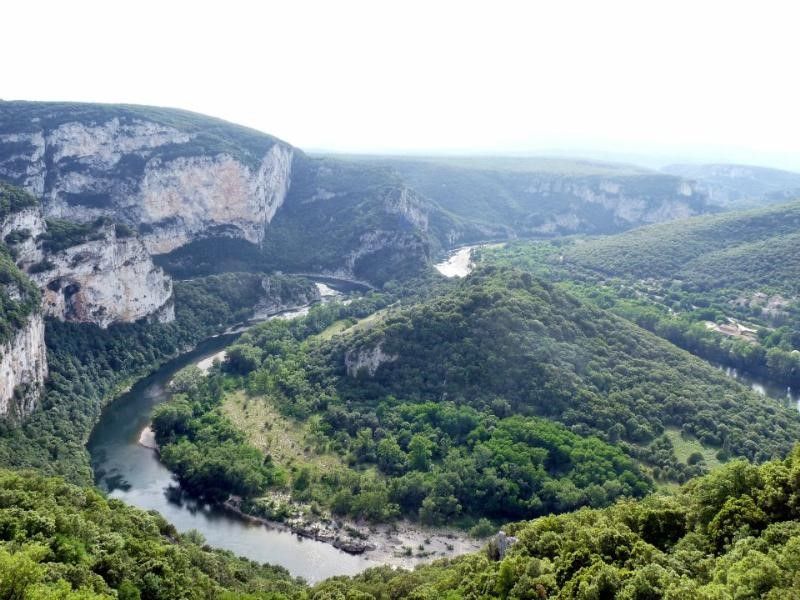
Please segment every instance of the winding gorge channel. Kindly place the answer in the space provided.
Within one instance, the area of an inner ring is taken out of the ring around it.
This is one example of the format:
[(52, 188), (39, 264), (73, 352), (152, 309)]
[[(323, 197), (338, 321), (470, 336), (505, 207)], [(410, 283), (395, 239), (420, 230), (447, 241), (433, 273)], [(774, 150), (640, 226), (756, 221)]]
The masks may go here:
[[(281, 525), (271, 526), (249, 520), (222, 507), (201, 502), (183, 493), (173, 474), (160, 462), (156, 452), (140, 443), (140, 435), (148, 426), (153, 408), (168, 398), (167, 385), (176, 372), (187, 365), (210, 360), (233, 342), (255, 322), (277, 318), (288, 319), (306, 315), (308, 306), (274, 315), (259, 315), (249, 324), (203, 341), (192, 350), (169, 362), (149, 376), (140, 380), (126, 393), (116, 399), (104, 410), (88, 444), (97, 485), (112, 497), (146, 510), (155, 510), (182, 532), (194, 529), (202, 534), (209, 545), (228, 550), (255, 561), (283, 566), (293, 575), (313, 583), (335, 575), (352, 575), (383, 562), (363, 555), (351, 555), (323, 542), (300, 537)], [(475, 245), (458, 249), (435, 268), (447, 277), (464, 277), (472, 270), (471, 252)], [(800, 396), (716, 365), (728, 374), (759, 392), (782, 402), (800, 405)], [(324, 301), (361, 287), (328, 280), (324, 283), (318, 282)]]
[[(322, 542), (301, 538), (282, 527), (270, 527), (249, 521), (227, 510), (200, 502), (183, 494), (173, 475), (159, 460), (156, 452), (139, 444), (140, 433), (148, 425), (153, 407), (168, 397), (167, 385), (175, 373), (185, 366), (214, 355), (232, 343), (246, 329), (240, 329), (204, 341), (191, 351), (173, 360), (148, 377), (141, 380), (106, 408), (93, 432), (88, 445), (97, 485), (112, 497), (143, 509), (157, 511), (181, 532), (194, 529), (202, 533), (209, 545), (227, 550), (256, 561), (280, 565), (312, 583), (334, 575), (355, 574), (376, 564), (362, 556), (351, 555)], [(308, 312), (308, 307), (268, 317), (273, 318), (295, 318)], [(322, 287), (324, 300), (338, 294), (327, 287)], [(325, 282), (341, 290), (340, 284)]]

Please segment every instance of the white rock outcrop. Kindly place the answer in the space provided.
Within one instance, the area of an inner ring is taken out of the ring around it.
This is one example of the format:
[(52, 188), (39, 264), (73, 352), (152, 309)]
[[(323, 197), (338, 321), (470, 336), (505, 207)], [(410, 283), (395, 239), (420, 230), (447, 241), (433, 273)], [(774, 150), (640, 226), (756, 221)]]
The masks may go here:
[(10, 341), (0, 345), (0, 416), (6, 416), (13, 412), (17, 416), (25, 416), (32, 411), (40, 395), (47, 372), (47, 363), (44, 339), (44, 324), (41, 314), (33, 314), (28, 319), (24, 327), (18, 330)]
[(262, 243), (265, 229), (285, 199), (290, 183), (293, 149), (282, 141), (263, 142), (264, 154), (246, 159), (221, 150), (209, 152), (203, 142), (196, 139), (199, 134), (143, 119), (114, 117), (102, 122), (68, 121), (48, 129), (37, 123), (29, 124), (40, 131), (0, 134), (0, 176), (22, 186), (42, 200), (45, 216), (88, 223), (103, 215), (138, 229), (150, 254), (167, 253), (195, 239), (211, 236), (236, 237), (257, 244)]
[(211, 233), (239, 237), (256, 244), (262, 243), (266, 226), (284, 201), (289, 185), (292, 157), (292, 150), (276, 143), (267, 153), (255, 173), (248, 167), (226, 154), (209, 157), (179, 158), (165, 163), (157, 159), (148, 163), (140, 189), (140, 223), (145, 225), (143, 232), (144, 241), (149, 251), (154, 254), (166, 253), (206, 233)]
[(355, 377), (364, 370), (370, 377), (374, 376), (378, 368), (383, 364), (397, 360), (400, 356), (384, 353), (381, 342), (372, 348), (364, 348), (348, 351), (345, 356), (345, 366), (348, 376)]
[(43, 309), (45, 314), (69, 321), (94, 323), (102, 327), (118, 322), (131, 322), (146, 317), (166, 322), (174, 319), (171, 279), (154, 263), (141, 241), (134, 237), (118, 238), (112, 226), (104, 229), (102, 237), (47, 255), (49, 269), (29, 275), (43, 289)]
[(692, 204), (705, 196), (689, 182), (676, 179), (674, 188), (662, 186), (657, 194), (650, 196), (633, 187), (611, 180), (603, 180), (596, 182), (587, 182), (580, 179), (558, 178), (546, 178), (532, 182), (523, 190), (529, 195), (545, 199), (563, 198), (564, 210), (553, 214), (531, 230), (536, 232), (548, 234), (577, 232), (587, 228), (591, 229), (593, 215), (587, 216), (586, 208), (578, 210), (570, 204), (576, 201), (599, 207), (618, 228), (625, 229), (640, 225), (690, 217), (703, 212)]
[[(0, 224), (0, 242), (4, 241), (13, 249), (16, 262), (18, 266), (25, 268), (42, 260), (43, 254), (36, 242), (36, 238), (44, 232), (45, 226), (40, 209), (36, 207), (29, 207), (8, 215)], [(21, 241), (12, 244), (8, 241), (12, 233), (17, 235)]]

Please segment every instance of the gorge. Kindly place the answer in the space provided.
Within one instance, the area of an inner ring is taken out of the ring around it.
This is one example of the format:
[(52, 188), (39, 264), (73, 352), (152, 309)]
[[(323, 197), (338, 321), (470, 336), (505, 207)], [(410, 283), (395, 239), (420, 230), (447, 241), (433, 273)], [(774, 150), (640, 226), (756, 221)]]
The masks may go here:
[[(210, 545), (288, 569), (271, 571), (286, 591), (292, 574), (318, 585), (354, 589), (373, 577), (413, 588), (400, 569), (447, 558), (409, 574), (413, 578), (473, 565), (473, 573), (493, 573), (488, 595), (505, 593), (495, 569), (536, 580), (551, 592), (585, 575), (544, 561), (522, 573), (518, 567), (537, 539), (514, 533), (597, 515), (614, 520), (621, 505), (645, 513), (685, 482), (713, 481), (750, 463), (785, 464), (800, 430), (794, 397), (782, 393), (798, 376), (796, 260), (778, 266), (773, 257), (796, 254), (797, 206), (722, 213), (744, 196), (712, 197), (738, 170), (713, 170), (700, 184), (680, 168), (666, 172), (596, 161), (533, 158), (333, 156), (310, 154), (266, 134), (186, 111), (138, 106), (0, 101), (0, 374), (0, 466), (59, 477), (82, 486), (67, 493), (89, 516), (95, 502), (105, 517), (130, 505), (162, 514), (144, 531), (196, 565), (211, 565)], [(19, 539), (45, 539), (50, 553), (40, 561), (54, 581), (71, 569), (74, 584), (116, 594), (123, 581), (108, 571), (106, 550), (126, 547), (116, 537), (85, 544), (88, 529), (45, 520), (45, 531), (24, 530)], [(670, 504), (624, 525), (660, 552), (673, 548), (652, 531), (688, 532), (690, 518)], [(723, 526), (698, 532), (718, 544), (706, 555), (722, 556), (736, 537)], [(759, 535), (770, 519), (784, 518), (755, 497), (764, 515), (747, 522), (745, 531)], [(183, 367), (202, 361), (203, 370), (182, 389), (168, 389)], [(748, 325), (748, 339), (722, 337), (721, 329), (731, 318)], [(319, 539), (360, 550), (381, 537), (382, 549), (352, 556)], [(138, 443), (141, 432), (151, 421), (160, 455)], [(149, 573), (135, 573), (137, 590), (150, 589)], [(331, 288), (360, 292), (333, 303)], [(792, 193), (772, 182), (768, 201)], [(10, 504), (0, 509), (11, 520), (22, 519)], [(18, 480), (4, 472), (0, 477), (11, 490)], [(754, 376), (779, 385), (756, 387)], [(0, 562), (8, 540), (0, 532)]]

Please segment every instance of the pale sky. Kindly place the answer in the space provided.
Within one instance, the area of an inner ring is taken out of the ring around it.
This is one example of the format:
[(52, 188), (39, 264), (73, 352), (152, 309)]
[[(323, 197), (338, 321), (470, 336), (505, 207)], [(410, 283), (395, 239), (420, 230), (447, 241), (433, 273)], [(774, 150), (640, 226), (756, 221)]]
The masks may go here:
[(0, 98), (135, 103), (179, 107), (217, 116), (271, 133), (301, 148), (354, 152), (572, 153), (617, 156), (646, 152), (666, 161), (679, 157), (747, 162), (800, 169), (800, 78), (798, 74), (800, 6), (792, 1), (614, 1), (419, 1), (284, 0), (279, 2), (239, 1), (63, 1), (9, 0), (0, 7)]

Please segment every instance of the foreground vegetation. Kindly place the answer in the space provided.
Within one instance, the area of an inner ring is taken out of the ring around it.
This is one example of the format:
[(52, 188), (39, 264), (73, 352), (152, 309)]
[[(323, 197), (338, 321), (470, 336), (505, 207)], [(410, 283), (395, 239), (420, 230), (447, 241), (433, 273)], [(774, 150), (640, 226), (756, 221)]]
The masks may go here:
[(416, 568), (412, 573), (379, 566), (353, 578), (334, 577), (310, 588), (288, 576), (283, 569), (260, 565), (202, 546), (202, 537), (193, 531), (180, 536), (163, 518), (102, 497), (97, 491), (28, 473), (0, 472), (0, 597), (75, 600), (102, 598), (144, 599), (369, 598), (446, 598), (675, 599), (793, 599), (800, 584), (800, 449), (787, 458), (756, 466), (740, 460), (732, 462), (709, 475), (693, 480), (673, 495), (656, 494), (639, 501), (623, 500), (605, 509), (585, 509), (558, 516), (549, 516), (509, 526), (506, 531), (517, 539), (506, 548), (493, 541), (481, 552)]
[(61, 479), (47, 479), (39, 475), (0, 470), (0, 599), (87, 600), (110, 598), (129, 600), (146, 599), (270, 598), (305, 595), (304, 587), (280, 567), (263, 566), (205, 546), (201, 535), (195, 532), (181, 535), (159, 515), (132, 508), (117, 500), (107, 500), (95, 489), (72, 486)]
[(680, 600), (690, 598), (716, 600), (765, 598), (772, 600), (796, 598), (800, 583), (800, 511), (796, 500), (800, 497), (800, 450), (795, 450), (789, 458), (756, 466), (737, 460), (708, 475), (690, 482), (674, 495), (652, 495), (640, 501), (625, 500), (603, 510), (585, 509), (566, 515), (544, 517), (506, 529), (519, 540), (501, 557), (496, 543), (484, 552), (420, 567), (411, 573), (384, 568), (372, 569), (354, 578), (332, 578), (314, 588), (312, 597), (333, 598), (367, 597), (372, 598), (500, 598), (525, 599), (550, 598), (587, 600), (600, 598)]

